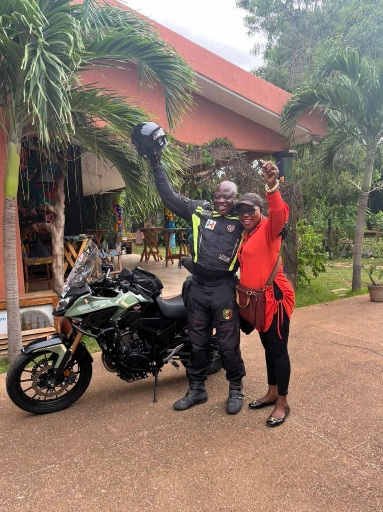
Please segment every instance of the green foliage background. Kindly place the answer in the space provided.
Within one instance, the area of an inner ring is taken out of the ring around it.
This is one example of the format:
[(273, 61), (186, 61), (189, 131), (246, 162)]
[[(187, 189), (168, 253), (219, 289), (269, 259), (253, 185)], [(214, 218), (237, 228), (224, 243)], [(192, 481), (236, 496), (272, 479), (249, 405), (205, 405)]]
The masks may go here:
[[(369, 57), (382, 77), (383, 66), (383, 1), (376, 0), (237, 0), (237, 5), (247, 11), (245, 23), (250, 33), (255, 34), (261, 32), (266, 36), (266, 46), (263, 66), (253, 72), (280, 87), (295, 93), (303, 84), (309, 84), (328, 57), (339, 49), (357, 48), (361, 56)], [(312, 275), (321, 270), (321, 265), (314, 256), (319, 248), (318, 242), (322, 240), (321, 251), (331, 258), (350, 257), (355, 224), (357, 203), (362, 179), (362, 172), (366, 159), (365, 147), (360, 143), (353, 142), (339, 144), (339, 133), (330, 120), (328, 137), (318, 145), (311, 144), (296, 148), (298, 153), (294, 168), (294, 179), (299, 183), (303, 198), (303, 211), (300, 216), (306, 220), (298, 225), (299, 247), (299, 265), (303, 269), (305, 264), (312, 265)], [(383, 193), (381, 186), (383, 178), (382, 144), (376, 154), (372, 190), (370, 194), (367, 229), (383, 230)], [(379, 240), (366, 240), (365, 256), (379, 254)], [(311, 278), (304, 269), (299, 278), (301, 284)], [(253, 50), (258, 54), (262, 49), (257, 45)]]

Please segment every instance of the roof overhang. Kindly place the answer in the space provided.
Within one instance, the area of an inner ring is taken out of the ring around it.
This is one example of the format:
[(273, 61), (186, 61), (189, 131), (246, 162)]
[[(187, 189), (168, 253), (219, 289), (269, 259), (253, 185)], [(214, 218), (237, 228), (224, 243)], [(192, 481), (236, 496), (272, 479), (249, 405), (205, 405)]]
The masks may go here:
[[(212, 80), (198, 73), (196, 75), (199, 89), (198, 94), (212, 102), (232, 111), (283, 136), (285, 136), (281, 129), (280, 123), (281, 119), (280, 115), (264, 107)], [(295, 128), (295, 142), (299, 144), (310, 142), (315, 136), (310, 130), (299, 124)]]

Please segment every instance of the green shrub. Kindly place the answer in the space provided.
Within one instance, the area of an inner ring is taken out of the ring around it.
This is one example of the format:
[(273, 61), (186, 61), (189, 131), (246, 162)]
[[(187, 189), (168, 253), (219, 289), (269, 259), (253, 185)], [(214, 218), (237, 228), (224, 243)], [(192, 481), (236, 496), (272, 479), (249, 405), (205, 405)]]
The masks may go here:
[(378, 230), (383, 232), (383, 210), (380, 210), (379, 212), (373, 213), (369, 211), (367, 220), (368, 226), (372, 229)]
[(326, 272), (325, 264), (327, 257), (323, 247), (323, 238), (321, 234), (316, 232), (313, 226), (303, 219), (297, 222), (297, 234), (298, 244), (297, 248), (298, 262), (298, 286), (306, 283), (306, 284), (310, 283), (311, 277), (317, 277), (322, 272)]

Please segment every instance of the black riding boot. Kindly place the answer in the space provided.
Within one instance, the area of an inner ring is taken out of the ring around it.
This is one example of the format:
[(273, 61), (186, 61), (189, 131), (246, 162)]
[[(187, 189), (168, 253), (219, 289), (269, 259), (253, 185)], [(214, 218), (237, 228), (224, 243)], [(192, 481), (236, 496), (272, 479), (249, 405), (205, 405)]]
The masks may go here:
[(242, 385), (241, 381), (231, 381), (229, 384), (229, 393), (226, 405), (226, 412), (229, 414), (235, 414), (239, 413), (242, 407), (244, 395), (242, 393)]
[(173, 408), (178, 411), (182, 411), (187, 409), (195, 405), (203, 403), (207, 401), (208, 397), (205, 387), (204, 382), (190, 382), (189, 388), (185, 396), (177, 401), (173, 404)]

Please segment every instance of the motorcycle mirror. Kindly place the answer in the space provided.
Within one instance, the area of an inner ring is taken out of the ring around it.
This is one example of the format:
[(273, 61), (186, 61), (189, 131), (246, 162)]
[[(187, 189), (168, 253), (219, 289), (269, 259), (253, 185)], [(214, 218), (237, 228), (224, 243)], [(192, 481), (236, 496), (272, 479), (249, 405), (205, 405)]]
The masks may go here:
[(110, 274), (111, 271), (113, 271), (113, 265), (111, 264), (103, 264), (102, 267), (102, 271), (105, 275), (106, 278), (108, 278)]

